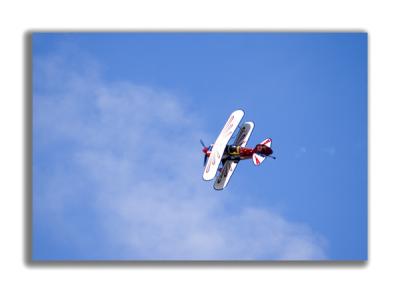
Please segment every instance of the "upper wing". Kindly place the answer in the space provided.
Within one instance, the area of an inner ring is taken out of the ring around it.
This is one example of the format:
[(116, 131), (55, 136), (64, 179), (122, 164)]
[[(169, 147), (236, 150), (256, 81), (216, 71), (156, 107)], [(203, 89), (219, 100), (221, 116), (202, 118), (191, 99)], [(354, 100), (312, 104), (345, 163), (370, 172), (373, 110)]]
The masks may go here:
[(226, 145), (227, 144), (244, 115), (244, 111), (240, 110), (236, 110), (231, 114), (222, 130), (214, 144), (208, 161), (205, 167), (203, 174), (203, 180), (210, 180), (214, 178), (218, 169), (219, 164), (222, 158)]
[[(214, 184), (214, 188), (217, 190), (221, 190), (225, 188), (227, 185), (238, 163), (237, 163), (233, 161), (226, 161), (222, 170), (216, 180)], [(242, 147), (245, 147), (254, 127), (254, 123), (252, 122), (245, 122), (241, 128), (235, 140), (235, 145), (238, 145)]]

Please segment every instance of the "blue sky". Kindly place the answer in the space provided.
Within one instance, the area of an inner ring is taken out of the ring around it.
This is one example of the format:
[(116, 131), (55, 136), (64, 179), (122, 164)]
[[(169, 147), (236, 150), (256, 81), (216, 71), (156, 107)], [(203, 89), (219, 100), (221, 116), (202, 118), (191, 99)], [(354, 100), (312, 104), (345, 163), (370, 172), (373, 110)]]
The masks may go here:
[[(35, 33), (32, 38), (33, 84), (33, 259), (41, 260), (156, 259), (293, 259), (366, 260), (367, 254), (367, 33), (54, 33)], [(252, 146), (270, 136), (277, 160), (267, 160), (258, 168), (250, 161), (241, 161), (226, 190), (219, 192), (213, 190), (212, 183), (202, 181), (202, 155), (199, 137), (207, 143), (213, 142), (230, 113), (239, 108), (245, 111), (244, 121), (254, 121), (256, 127), (248, 144)]]

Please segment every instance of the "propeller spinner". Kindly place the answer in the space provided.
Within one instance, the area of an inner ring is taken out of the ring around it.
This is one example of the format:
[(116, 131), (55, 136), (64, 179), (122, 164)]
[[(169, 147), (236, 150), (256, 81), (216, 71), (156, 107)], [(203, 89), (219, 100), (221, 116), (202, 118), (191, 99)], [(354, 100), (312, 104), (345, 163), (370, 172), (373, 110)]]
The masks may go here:
[(200, 141), (200, 142), (203, 147), (203, 148), (202, 152), (203, 151), (205, 155), (204, 156), (203, 166), (205, 166), (207, 161), (207, 152), (210, 148), (209, 146), (208, 148), (202, 140), (201, 138)]

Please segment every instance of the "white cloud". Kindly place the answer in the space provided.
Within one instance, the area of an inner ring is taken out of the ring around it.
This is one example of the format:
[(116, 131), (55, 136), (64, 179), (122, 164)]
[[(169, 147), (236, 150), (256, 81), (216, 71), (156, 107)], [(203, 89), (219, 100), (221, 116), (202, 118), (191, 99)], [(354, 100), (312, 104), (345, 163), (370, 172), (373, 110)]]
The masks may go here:
[[(47, 91), (45, 84), (41, 84), (42, 89), (34, 92), (34, 140), (41, 155), (39, 161), (59, 150), (69, 162), (49, 162), (53, 172), (40, 179), (43, 193), (34, 195), (40, 213), (45, 215), (54, 225), (53, 233), (68, 233), (72, 245), (81, 246), (80, 238), (87, 238), (85, 231), (70, 221), (71, 215), (85, 213), (85, 209), (96, 215), (96, 238), (86, 246), (78, 248), (84, 251), (97, 243), (108, 257), (120, 259), (321, 259), (326, 257), (325, 242), (322, 237), (303, 224), (292, 222), (265, 207), (244, 206), (232, 212), (225, 210), (225, 204), (230, 200), (226, 193), (215, 192), (210, 185), (201, 180), (202, 157), (198, 140), (205, 133), (200, 127), (201, 123), (183, 107), (177, 97), (164, 91), (136, 85), (127, 82), (119, 83), (102, 81), (97, 74), (84, 74), (79, 70), (62, 75), (68, 79), (57, 78), (60, 70), (65, 71), (67, 67), (59, 64), (49, 64), (36, 72), (41, 83), (51, 83), (42, 76), (50, 76), (47, 68), (51, 68), (51, 72), (57, 82)], [(64, 62), (52, 59), (40, 62)]]

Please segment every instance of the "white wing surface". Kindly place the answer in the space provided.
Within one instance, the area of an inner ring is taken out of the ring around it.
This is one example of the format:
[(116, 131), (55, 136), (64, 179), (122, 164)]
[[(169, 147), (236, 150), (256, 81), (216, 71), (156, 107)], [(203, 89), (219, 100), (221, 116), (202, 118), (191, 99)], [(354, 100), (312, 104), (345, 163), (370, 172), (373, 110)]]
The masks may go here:
[[(220, 190), (224, 189), (227, 185), (238, 163), (237, 163), (233, 161), (226, 161), (222, 170), (219, 175), (215, 181), (214, 185), (214, 189), (219, 190)], [(235, 140), (234, 145), (238, 145), (242, 147), (245, 147), (253, 130), (254, 126), (254, 122), (245, 122), (241, 128)]]
[(235, 140), (234, 145), (239, 145), (237, 146), (245, 147), (254, 128), (254, 123), (252, 122), (245, 122), (241, 128)]
[(237, 165), (238, 164), (233, 161), (226, 161), (219, 175), (216, 179), (214, 183), (214, 189), (219, 190), (221, 190), (225, 188), (229, 181), (231, 176), (232, 176), (233, 172)]
[(235, 130), (239, 124), (244, 115), (244, 111), (240, 110), (236, 110), (231, 114), (214, 144), (209, 158), (204, 170), (203, 177), (204, 180), (212, 180), (216, 174), (225, 149), (226, 145), (232, 136)]

